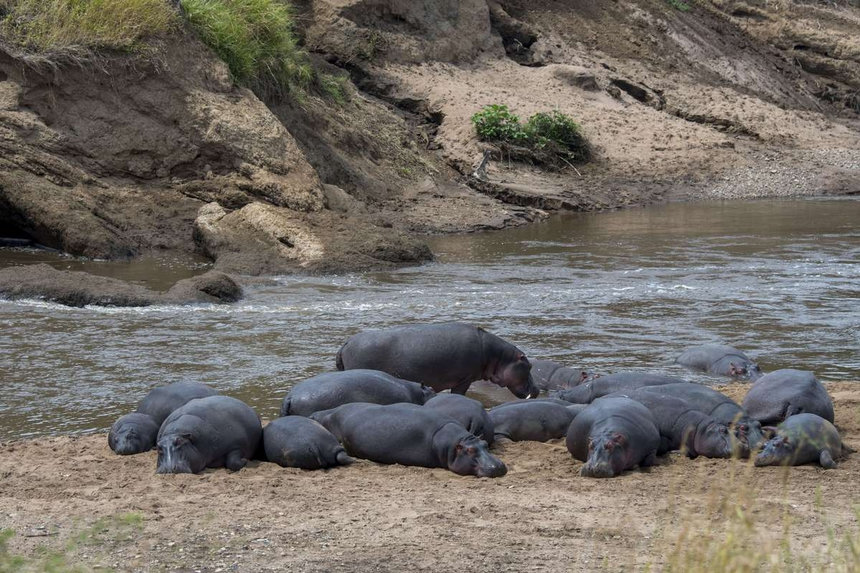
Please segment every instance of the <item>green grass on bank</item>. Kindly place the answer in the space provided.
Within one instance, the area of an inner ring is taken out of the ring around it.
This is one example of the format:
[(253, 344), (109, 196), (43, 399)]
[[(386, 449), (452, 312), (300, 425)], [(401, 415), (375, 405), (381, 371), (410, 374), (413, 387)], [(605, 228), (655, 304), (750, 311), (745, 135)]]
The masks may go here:
[(0, 37), (31, 52), (48, 53), (79, 49), (108, 49), (126, 51), (136, 51), (150, 38), (167, 34), (179, 24), (178, 13), (164, 0), (0, 0)]

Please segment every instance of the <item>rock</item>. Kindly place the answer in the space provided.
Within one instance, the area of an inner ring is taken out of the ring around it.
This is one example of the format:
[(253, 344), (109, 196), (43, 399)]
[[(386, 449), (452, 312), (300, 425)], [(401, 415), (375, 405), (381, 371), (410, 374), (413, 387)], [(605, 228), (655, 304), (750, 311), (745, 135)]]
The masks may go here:
[(166, 292), (165, 298), (181, 303), (197, 302), (210, 303), (231, 303), (243, 299), (243, 289), (231, 276), (219, 271), (210, 271), (201, 275), (179, 281)]
[(324, 184), (323, 189), (325, 207), (329, 210), (344, 213), (364, 210), (364, 205), (359, 201), (355, 199), (342, 189), (336, 185)]

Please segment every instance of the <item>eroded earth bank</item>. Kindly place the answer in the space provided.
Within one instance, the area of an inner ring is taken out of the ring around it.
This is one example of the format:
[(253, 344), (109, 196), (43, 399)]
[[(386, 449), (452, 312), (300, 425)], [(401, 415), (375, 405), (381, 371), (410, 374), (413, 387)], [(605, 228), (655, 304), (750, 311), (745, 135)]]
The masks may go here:
[[(393, 0), (304, 0), (296, 4), (297, 32), (319, 71), (343, 78), (346, 97), (337, 103), (314, 94), (264, 102), (231, 81), (226, 65), (186, 29), (163, 39), (145, 57), (118, 54), (30, 56), (0, 45), (0, 235), (33, 241), (75, 255), (113, 259), (168, 252), (202, 254), (223, 271), (248, 274), (358, 270), (425, 261), (432, 257), (420, 234), (500, 228), (532, 221), (553, 210), (614, 208), (676, 198), (720, 198), (804, 194), (843, 194), (860, 192), (860, 98), (860, 11), (851, 5), (717, 0), (692, 4), (637, 0), (612, 3), (484, 0), (421, 2)], [(551, 170), (507, 160), (477, 138), (469, 117), (490, 103), (504, 104), (522, 117), (555, 108), (578, 120), (596, 152), (591, 163)], [(485, 178), (470, 176), (486, 150), (492, 153)]]

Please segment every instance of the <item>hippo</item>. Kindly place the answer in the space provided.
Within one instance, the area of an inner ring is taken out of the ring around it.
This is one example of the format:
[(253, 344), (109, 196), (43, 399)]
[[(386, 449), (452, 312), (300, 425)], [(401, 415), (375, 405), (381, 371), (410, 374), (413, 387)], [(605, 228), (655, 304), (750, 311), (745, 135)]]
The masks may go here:
[(356, 402), (376, 403), (381, 405), (404, 402), (421, 405), (434, 396), (433, 390), (418, 383), (400, 379), (383, 372), (375, 370), (356, 369), (347, 371), (325, 373), (303, 381), (295, 385), (284, 398), (280, 411), (280, 416), (298, 415), (307, 416), (317, 411), (332, 409), (345, 403)]
[(794, 466), (817, 462), (824, 468), (831, 469), (838, 467), (835, 460), (843, 457), (844, 447), (837, 430), (831, 422), (815, 414), (802, 413), (788, 417), (775, 430), (776, 434), (766, 442), (762, 450), (755, 458), (755, 466), (786, 465)]
[(645, 467), (655, 464), (657, 450), (660, 444), (660, 434), (650, 411), (639, 403), (625, 397), (605, 397), (593, 402), (574, 418), (567, 432), (566, 441), (567, 448), (574, 458), (585, 462), (580, 472), (582, 476), (599, 478), (616, 476), (636, 466)]
[[(700, 455), (711, 458), (731, 458), (734, 449), (728, 426), (708, 415), (692, 408), (684, 399), (666, 394), (653, 393), (653, 388), (643, 387), (624, 392), (619, 392), (608, 396), (625, 397), (632, 399), (646, 407), (651, 413), (659, 431), (661, 439), (658, 455), (674, 450), (684, 449), (687, 456), (694, 458)], [(749, 453), (744, 444), (738, 444), (742, 456), (748, 457)]]
[(410, 404), (381, 405), (362, 403), (349, 403), (330, 410), (315, 413), (311, 417), (327, 428), (344, 446), (350, 455), (380, 463), (413, 466), (446, 468), (459, 475), (475, 475), (479, 477), (502, 477), (507, 471), (505, 464), (489, 452), (486, 442), (473, 435), (454, 419), (436, 410)]
[[(570, 424), (577, 414), (565, 405), (541, 400), (528, 400), (514, 403), (504, 404), (491, 409), (489, 415), (494, 426), (496, 435), (507, 438), (513, 441), (537, 441), (542, 442), (566, 436)], [(583, 407), (585, 405), (569, 405)]]
[(834, 418), (834, 410), (832, 400), (823, 386), (816, 378), (812, 372), (790, 369), (783, 369), (766, 374), (753, 384), (743, 401), (742, 405), (752, 418), (759, 420), (764, 426), (777, 424), (793, 415), (801, 413), (814, 413), (833, 424)]
[(712, 388), (698, 384), (683, 383), (644, 387), (637, 389), (637, 394), (642, 392), (675, 397), (684, 400), (688, 406), (706, 414), (731, 428), (739, 446), (738, 453), (742, 455), (755, 448), (764, 440), (760, 422), (749, 417), (745, 410), (724, 394)]
[(494, 431), (493, 422), (481, 403), (476, 400), (457, 394), (439, 394), (424, 403), (425, 408), (434, 409), (455, 419), (474, 435), (486, 441), (488, 445), (492, 445), (494, 438)]
[(121, 455), (135, 454), (151, 450), (155, 446), (158, 429), (169, 414), (192, 399), (218, 395), (217, 391), (204, 384), (189, 382), (179, 382), (156, 388), (149, 392), (139, 404), (135, 413), (123, 416), (114, 423), (109, 433), (108, 439), (109, 445), (114, 452)]
[(109, 448), (119, 455), (131, 455), (151, 450), (155, 444), (160, 425), (151, 416), (135, 412), (121, 417), (111, 427), (108, 437)]
[(274, 419), (263, 430), (263, 444), (266, 460), (284, 467), (294, 467), (309, 470), (321, 469), (341, 465), (351, 464), (354, 460), (348, 455), (343, 447), (332, 434), (316, 421), (300, 416), (290, 416)]
[(593, 377), (588, 371), (567, 367), (551, 360), (532, 359), (530, 362), (532, 367), (531, 372), (534, 383), (542, 391), (559, 390), (575, 387), (587, 381)]
[(232, 471), (241, 470), (255, 453), (262, 437), (262, 425), (256, 412), (246, 404), (232, 397), (216, 395), (192, 400), (169, 415), (160, 428), (157, 439), (157, 473), (199, 473), (206, 468), (225, 467)]
[(598, 398), (615, 392), (631, 390), (643, 386), (649, 386), (682, 383), (686, 383), (682, 379), (657, 373), (623, 372), (595, 378), (579, 386), (553, 393), (552, 396), (572, 403), (587, 404)]
[(581, 411), (587, 404), (576, 404), (557, 398), (546, 397), (542, 398), (514, 400), (502, 403), (494, 407), (494, 409), (526, 403), (544, 403), (557, 404), (568, 408), (575, 412)]
[(457, 394), (465, 394), (472, 382), (479, 380), (488, 380), (509, 390), (519, 398), (537, 397), (539, 392), (530, 374), (531, 365), (525, 354), (512, 344), (478, 327), (462, 323), (451, 322), (438, 324), (404, 326), (359, 333), (350, 337), (337, 353), (336, 364), (339, 371), (360, 368), (378, 369), (397, 377), (431, 386), (437, 392), (448, 389)]
[(709, 344), (687, 349), (676, 359), (676, 363), (691, 369), (716, 375), (727, 376), (740, 380), (755, 381), (763, 375), (759, 366), (738, 349), (725, 345)]

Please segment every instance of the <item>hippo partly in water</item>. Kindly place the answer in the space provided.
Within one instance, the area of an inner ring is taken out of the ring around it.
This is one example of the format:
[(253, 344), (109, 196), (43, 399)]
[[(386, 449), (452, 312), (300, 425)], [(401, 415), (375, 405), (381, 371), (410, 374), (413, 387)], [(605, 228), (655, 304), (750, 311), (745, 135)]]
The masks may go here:
[(828, 469), (837, 468), (836, 460), (843, 456), (844, 448), (838, 432), (832, 423), (814, 414), (804, 413), (789, 417), (777, 427), (775, 435), (767, 441), (755, 460), (755, 466), (786, 465), (792, 466), (818, 462), (823, 467)]
[(535, 359), (530, 359), (532, 377), (535, 384), (542, 391), (561, 390), (577, 386), (587, 381), (593, 377), (590, 373), (584, 370), (568, 367), (551, 360)]
[(585, 463), (581, 469), (580, 474), (587, 477), (613, 477), (636, 466), (644, 467), (653, 465), (660, 442), (660, 434), (650, 411), (638, 402), (624, 397), (606, 397), (595, 401), (576, 416), (570, 425), (566, 439), (566, 447), (573, 457)]
[(776, 425), (791, 416), (802, 413), (813, 413), (832, 423), (834, 419), (834, 410), (832, 400), (824, 387), (811, 372), (792, 369), (782, 369), (768, 373), (753, 384), (743, 401), (742, 405), (752, 418), (758, 420), (764, 425)]
[(462, 323), (450, 323), (405, 326), (362, 332), (350, 337), (337, 353), (336, 365), (340, 371), (360, 368), (381, 370), (400, 378), (421, 383), (431, 387), (437, 392), (448, 389), (455, 393), (464, 395), (473, 381), (488, 380), (511, 391), (519, 398), (537, 397), (539, 392), (530, 375), (531, 365), (525, 354), (512, 344), (478, 327)]
[(623, 372), (594, 378), (583, 384), (569, 389), (553, 393), (552, 396), (572, 403), (585, 404), (591, 403), (598, 398), (617, 392), (631, 390), (643, 386), (685, 383), (682, 379), (657, 373)]
[(121, 417), (112, 425), (108, 438), (109, 445), (114, 452), (123, 455), (135, 454), (151, 450), (155, 445), (158, 431), (162, 423), (173, 411), (194, 399), (217, 395), (217, 391), (204, 384), (189, 382), (179, 382), (156, 388), (149, 392), (139, 404), (136, 412)]
[(454, 419), (438, 411), (411, 404), (380, 405), (361, 403), (349, 403), (334, 409), (315, 413), (311, 417), (327, 428), (344, 446), (350, 455), (384, 464), (397, 464), (435, 468), (444, 468), (461, 475), (475, 475), (479, 477), (499, 477), (504, 475), (507, 469), (504, 463), (489, 452), (486, 442), (473, 435)]
[(762, 376), (762, 372), (758, 365), (741, 351), (733, 347), (725, 345), (710, 344), (688, 349), (677, 358), (675, 362), (688, 368), (716, 375), (727, 376), (740, 380), (754, 381)]
[(263, 443), (266, 460), (285, 467), (293, 467), (310, 470), (321, 469), (341, 465), (348, 465), (354, 461), (346, 452), (344, 448), (330, 432), (316, 421), (300, 416), (290, 416), (274, 419), (263, 429)]
[(169, 415), (160, 428), (157, 440), (157, 473), (198, 473), (209, 467), (224, 467), (235, 472), (242, 469), (258, 448), (262, 435), (261, 421), (255, 411), (240, 400), (225, 396), (212, 396), (192, 400)]
[(377, 403), (382, 405), (404, 402), (421, 405), (434, 396), (433, 390), (418, 383), (400, 379), (383, 372), (375, 370), (357, 369), (353, 370), (325, 373), (297, 383), (284, 398), (280, 411), (280, 417), (293, 415), (308, 416), (314, 412), (331, 409), (346, 403), (357, 402)]

